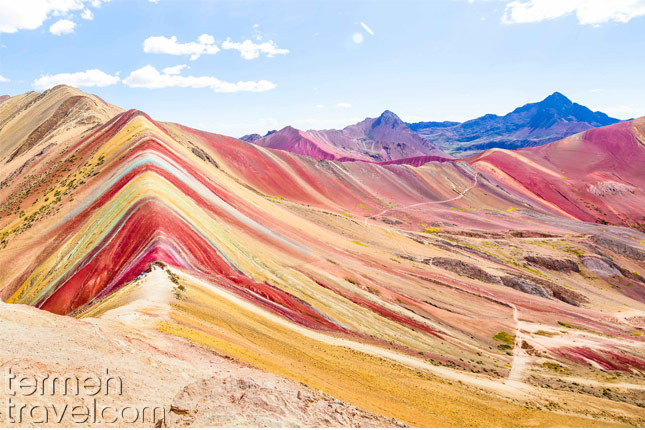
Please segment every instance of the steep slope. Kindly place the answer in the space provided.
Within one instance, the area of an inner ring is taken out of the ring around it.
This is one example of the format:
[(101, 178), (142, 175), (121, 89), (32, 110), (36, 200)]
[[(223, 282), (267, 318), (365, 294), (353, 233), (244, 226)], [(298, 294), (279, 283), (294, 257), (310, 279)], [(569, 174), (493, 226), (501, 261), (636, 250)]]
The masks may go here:
[(42, 93), (31, 92), (4, 100), (0, 105), (0, 163), (11, 165), (11, 162), (29, 152), (37, 146), (41, 149), (56, 139), (63, 140), (108, 120), (122, 110), (92, 95), (86, 94), (75, 88), (63, 85), (59, 85)]
[[(642, 425), (641, 391), (645, 361), (642, 335), (645, 298), (644, 234), (631, 228), (581, 222), (579, 216), (517, 183), (488, 160), (430, 162), (420, 167), (322, 160), (274, 150), (171, 123), (158, 123), (140, 111), (130, 110), (89, 131), (60, 141), (5, 182), (0, 199), (4, 211), (0, 220), (0, 268), (1, 299), (73, 316), (110, 332), (118, 324), (126, 342), (153, 354), (179, 354), (187, 360), (213, 352), (275, 375), (282, 387), (286, 378), (312, 387), (368, 412), (420, 426), (525, 425), (541, 426)], [(184, 364), (167, 369), (186, 382)], [(529, 167), (541, 163), (527, 156), (518, 159)], [(602, 391), (611, 370), (611, 395)], [(384, 423), (377, 416), (367, 415), (368, 423)], [(618, 155), (618, 161), (636, 149)], [(551, 174), (539, 168), (533, 174)]]
[(503, 116), (489, 114), (482, 117), (461, 123), (446, 122), (442, 123), (422, 122), (409, 124), (410, 128), (452, 155), (464, 156), (492, 148), (500, 148), (511, 149), (543, 145), (592, 128), (613, 124), (619, 121), (600, 112), (593, 112), (586, 107), (573, 102), (560, 93), (556, 92), (539, 102), (526, 104)]
[(645, 173), (642, 168), (645, 164), (645, 117), (604, 127), (590, 130), (544, 146), (516, 151), (490, 150), (473, 157), (470, 161), (473, 165), (499, 177), (510, 186), (548, 202), (569, 215), (584, 221), (626, 225), (645, 232), (645, 215), (643, 211), (645, 204)]
[(422, 156), (434, 156), (448, 159), (453, 158), (413, 132), (400, 118), (390, 111), (385, 111), (377, 118), (368, 118), (361, 122), (348, 126), (341, 130), (309, 130), (305, 132), (295, 129), (290, 126), (262, 138), (251, 140), (256, 144), (267, 148), (278, 149), (298, 154), (307, 155), (317, 159), (340, 160), (344, 159), (363, 160), (380, 162)]
[(250, 142), (266, 148), (275, 149), (309, 156), (319, 160), (324, 159), (331, 160), (344, 157), (345, 153), (331, 145), (318, 139), (308, 132), (304, 132), (289, 126), (288, 126), (276, 132)]
[[(24, 306), (0, 303), (0, 341), (4, 347), (0, 350), (0, 359), (15, 376), (29, 378), (39, 375), (62, 378), (74, 378), (79, 375), (109, 375), (122, 381), (123, 390), (103, 391), (98, 395), (73, 396), (81, 404), (90, 405), (100, 397), (99, 412), (89, 420), (94, 426), (115, 427), (148, 427), (223, 426), (314, 427), (332, 426), (399, 427), (401, 423), (370, 414), (318, 391), (284, 378), (242, 365), (177, 337), (120, 323), (114, 315), (106, 315), (102, 318), (77, 320)], [(57, 416), (51, 424), (72, 427), (89, 426), (82, 415), (72, 415), (70, 406), (70, 395), (61, 388), (52, 393), (45, 389), (47, 400), (57, 406)], [(25, 413), (20, 420), (16, 410), (10, 417), (6, 407), (0, 415), (8, 427), (23, 427), (43, 419), (37, 408), (32, 420)], [(131, 414), (124, 417), (101, 413), (100, 407), (136, 408), (141, 414), (133, 424)], [(142, 282), (142, 288), (160, 290), (168, 287), (171, 280), (158, 276), (159, 270)], [(11, 399), (14, 405), (33, 404), (33, 396), (20, 390)]]

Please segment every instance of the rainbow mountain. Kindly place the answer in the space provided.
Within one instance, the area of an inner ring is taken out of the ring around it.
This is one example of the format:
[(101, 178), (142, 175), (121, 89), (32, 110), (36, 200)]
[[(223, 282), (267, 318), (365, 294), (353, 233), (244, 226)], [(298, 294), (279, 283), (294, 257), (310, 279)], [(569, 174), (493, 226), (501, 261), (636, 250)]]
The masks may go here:
[[(645, 118), (593, 129), (544, 146), (515, 151), (494, 149), (462, 159), (432, 158), (406, 164), (318, 160), (167, 122), (158, 122), (138, 110), (125, 111), (73, 88), (60, 85), (42, 93), (32, 93), (0, 100), (0, 296), (4, 302), (0, 326), (8, 346), (0, 359), (31, 369), (75, 369), (77, 355), (85, 356), (84, 369), (110, 366), (137, 381), (133, 401), (155, 400), (169, 406), (172, 425), (441, 426), (642, 426), (645, 311), (645, 174)], [(230, 381), (238, 398), (221, 393), (220, 381)], [(168, 381), (166, 391), (154, 385), (156, 374)]]

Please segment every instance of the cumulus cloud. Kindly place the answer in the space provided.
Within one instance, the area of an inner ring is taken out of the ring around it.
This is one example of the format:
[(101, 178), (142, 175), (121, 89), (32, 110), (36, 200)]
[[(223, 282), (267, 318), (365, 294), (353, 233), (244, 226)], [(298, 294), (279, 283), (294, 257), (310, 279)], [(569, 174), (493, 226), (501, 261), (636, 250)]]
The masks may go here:
[(276, 55), (284, 55), (289, 53), (289, 49), (278, 48), (276, 44), (271, 40), (267, 42), (259, 43), (255, 43), (249, 39), (242, 42), (232, 42), (229, 37), (221, 45), (222, 49), (227, 50), (238, 50), (240, 53), (242, 58), (249, 60), (257, 58), (262, 54), (264, 54), (268, 57), (273, 57)]
[(60, 19), (50, 26), (49, 31), (53, 34), (59, 36), (64, 34), (68, 34), (73, 33), (76, 25), (73, 21), (66, 19)]
[(127, 87), (155, 89), (173, 87), (210, 88), (216, 92), (230, 93), (242, 91), (259, 92), (267, 91), (275, 88), (275, 84), (266, 80), (254, 81), (239, 81), (235, 83), (223, 81), (211, 76), (182, 76), (177, 74), (161, 73), (151, 65), (147, 65), (130, 73), (130, 75), (122, 81)]
[(11, 81), (9, 79), (4, 77), (5, 76), (0, 75), (0, 82), (7, 82)]
[(579, 23), (583, 25), (592, 25), (596, 26), (611, 21), (626, 23), (634, 18), (645, 15), (645, 0), (516, 0), (507, 3), (502, 19), (503, 22), (509, 24), (538, 22), (557, 18), (575, 13)]
[(7, 0), (5, 1), (0, 1), (0, 33), (14, 33), (20, 30), (32, 30), (40, 27), (48, 19), (53, 16), (63, 16), (72, 12), (81, 10), (86, 8), (85, 4), (89, 3), (94, 7), (101, 6), (102, 0)]
[(352, 105), (350, 103), (346, 103), (342, 102), (336, 104), (336, 107), (343, 108), (350, 108)]
[[(202, 34), (195, 42), (178, 43), (176, 36), (169, 37), (161, 36), (153, 36), (146, 39), (143, 44), (144, 52), (151, 53), (177, 55), (188, 55), (191, 60), (197, 60), (201, 55), (210, 54), (215, 54), (220, 51), (220, 46), (217, 45), (213, 36), (208, 34)], [(250, 40), (246, 40), (242, 42), (234, 42), (228, 37), (221, 45), (221, 49), (228, 50), (235, 50), (239, 51), (242, 58), (249, 60), (257, 58), (263, 54), (269, 57), (280, 55), (288, 54), (290, 50), (279, 48), (272, 40), (261, 43), (256, 43)], [(256, 38), (261, 39), (261, 35), (258, 31)], [(253, 27), (257, 31), (257, 24)]]
[(81, 17), (82, 19), (87, 20), (93, 20), (94, 18), (94, 16), (91, 10), (90, 9), (86, 9), (82, 12)]
[(65, 84), (77, 87), (103, 87), (115, 84), (119, 82), (119, 77), (115, 75), (110, 75), (97, 69), (91, 69), (83, 72), (71, 73), (63, 73), (52, 75), (45, 75), (35, 80), (32, 85), (36, 90), (44, 90), (60, 84)]
[(167, 67), (163, 69), (163, 73), (170, 75), (176, 75), (180, 74), (183, 69), (188, 68), (190, 67), (184, 64), (180, 64), (182, 65), (171, 66), (173, 67)]
[(153, 36), (146, 39), (143, 44), (144, 52), (149, 53), (177, 55), (189, 55), (191, 60), (197, 60), (201, 55), (210, 54), (216, 54), (220, 49), (215, 43), (213, 36), (206, 34), (202, 34), (195, 42), (181, 43), (177, 43), (177, 37), (173, 36), (169, 38), (162, 36)]

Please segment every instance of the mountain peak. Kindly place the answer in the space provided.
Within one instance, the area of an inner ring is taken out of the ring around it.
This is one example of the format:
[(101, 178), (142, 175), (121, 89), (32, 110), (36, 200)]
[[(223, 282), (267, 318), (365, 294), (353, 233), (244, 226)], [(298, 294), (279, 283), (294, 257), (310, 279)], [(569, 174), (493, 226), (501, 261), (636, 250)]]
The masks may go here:
[(389, 110), (385, 110), (380, 116), (379, 118), (383, 119), (398, 120), (400, 121), (400, 118), (393, 112)]
[(288, 125), (277, 131), (273, 130), (268, 132), (264, 137), (266, 137), (275, 133), (279, 132), (285, 134), (283, 133), (295, 134), (300, 133), (300, 130), (290, 125)]
[(373, 123), (373, 128), (384, 125), (390, 126), (393, 128), (397, 127), (400, 125), (406, 125), (396, 114), (389, 110), (385, 110)]
[(547, 105), (553, 107), (569, 106), (573, 104), (573, 102), (561, 93), (556, 91), (550, 95), (540, 102), (540, 104)]
[(440, 148), (449, 152), (453, 155), (463, 156), (491, 148), (513, 149), (546, 144), (592, 128), (613, 124), (620, 121), (600, 112), (594, 112), (582, 105), (573, 102), (557, 90), (538, 102), (528, 103), (503, 116), (489, 114), (447, 128), (441, 124), (429, 122), (413, 124), (411, 128), (420, 135)]
[(390, 110), (387, 109), (383, 111), (383, 112), (380, 116), (383, 118), (398, 118), (399, 116)]

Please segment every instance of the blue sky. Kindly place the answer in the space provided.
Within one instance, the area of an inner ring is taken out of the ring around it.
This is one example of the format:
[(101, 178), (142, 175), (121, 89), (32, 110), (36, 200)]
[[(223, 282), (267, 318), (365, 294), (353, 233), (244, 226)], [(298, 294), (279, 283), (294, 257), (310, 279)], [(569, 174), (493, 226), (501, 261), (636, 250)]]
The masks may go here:
[(547, 0), (325, 1), (265, 1), (115, 0), (0, 0), (0, 93), (13, 95), (63, 82), (73, 84), (123, 108), (138, 108), (157, 118), (234, 136), (278, 128), (290, 124), (300, 128), (337, 128), (390, 109), (407, 121), (434, 120), (466, 120), (487, 113), (503, 114), (527, 102), (537, 101), (558, 90), (573, 100), (622, 119), (645, 115), (645, 55), (645, 2), (641, 0)]

